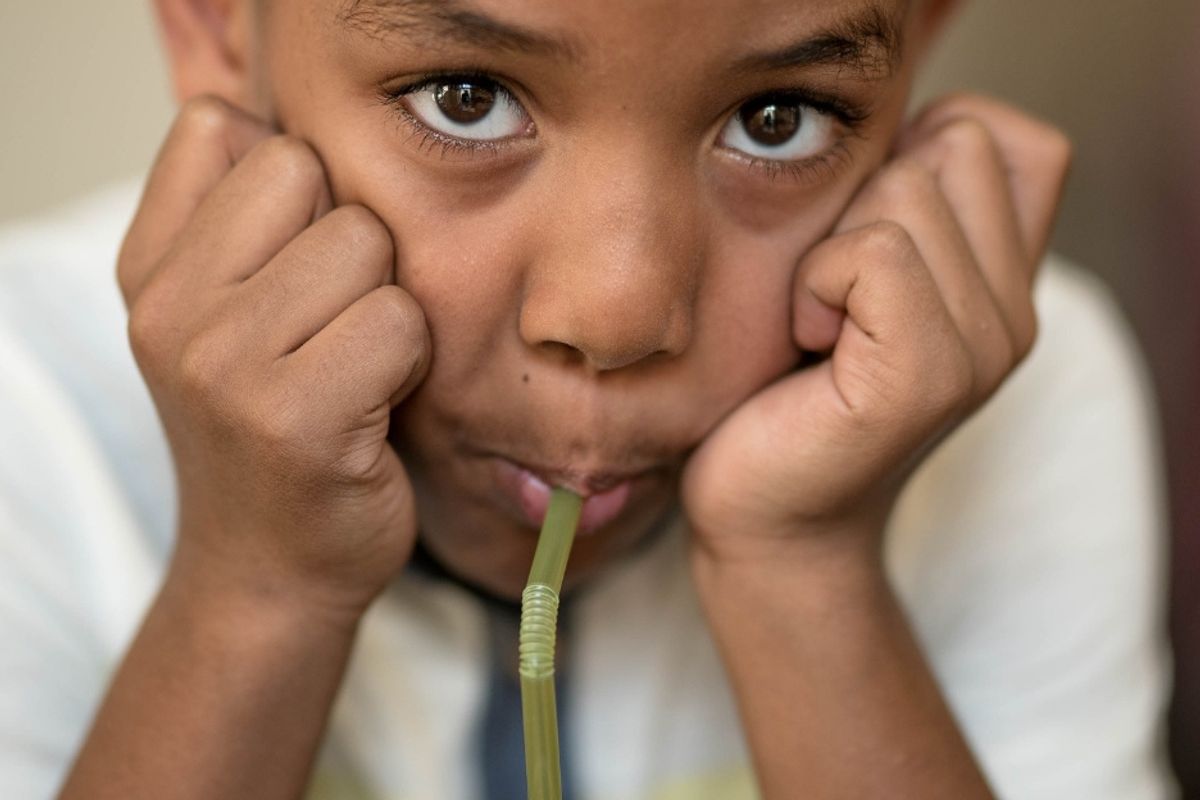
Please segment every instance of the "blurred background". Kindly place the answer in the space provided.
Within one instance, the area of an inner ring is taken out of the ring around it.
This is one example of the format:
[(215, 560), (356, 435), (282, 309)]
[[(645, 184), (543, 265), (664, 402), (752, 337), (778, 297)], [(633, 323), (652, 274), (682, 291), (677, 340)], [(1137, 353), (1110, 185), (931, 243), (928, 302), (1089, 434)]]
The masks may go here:
[[(968, 0), (928, 68), (918, 98), (961, 87), (982, 90), (1008, 99), (1065, 128), (1077, 143), (1077, 161), (1055, 242), (1055, 249), (1101, 274), (1116, 291), (1141, 340), (1157, 383), (1169, 466), (1173, 542), (1171, 615), (1177, 661), (1176, 695), (1172, 721), (1172, 750), (1187, 799), (1200, 800), (1200, 503), (1200, 316), (1194, 309), (1200, 302), (1200, 3), (1195, 0), (1090, 0)], [(0, 220), (35, 214), (106, 182), (143, 174), (173, 115), (170, 91), (147, 0), (39, 0), (35, 2), (0, 1)]]

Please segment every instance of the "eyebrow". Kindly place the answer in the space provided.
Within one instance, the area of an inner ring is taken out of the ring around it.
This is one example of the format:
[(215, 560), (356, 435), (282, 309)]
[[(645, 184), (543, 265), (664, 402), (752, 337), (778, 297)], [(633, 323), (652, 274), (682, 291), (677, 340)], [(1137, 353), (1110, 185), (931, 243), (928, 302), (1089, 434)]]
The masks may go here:
[(904, 14), (890, 14), (877, 4), (870, 4), (854, 14), (789, 46), (773, 51), (749, 55), (736, 61), (733, 69), (743, 72), (824, 66), (850, 70), (866, 78), (880, 78), (892, 75), (902, 59), (902, 29), (900, 19)]
[[(581, 48), (567, 37), (550, 35), (491, 17), (463, 7), (453, 0), (348, 0), (337, 18), (342, 25), (378, 39), (400, 36), (420, 39), (433, 46), (447, 40), (478, 48), (552, 57), (567, 61), (578, 61)], [(866, 78), (890, 76), (901, 61), (902, 49), (901, 18), (907, 3), (900, 3), (902, 12), (890, 14), (875, 1), (850, 16), (781, 49), (748, 55), (735, 61), (732, 69), (741, 72), (822, 66), (850, 70)]]
[(338, 15), (338, 21), (346, 27), (357, 30), (379, 40), (396, 35), (421, 39), (434, 44), (448, 40), (479, 48), (552, 57), (563, 60), (577, 61), (578, 47), (567, 38), (549, 35), (496, 19), (462, 7), (452, 0), (350, 0)]

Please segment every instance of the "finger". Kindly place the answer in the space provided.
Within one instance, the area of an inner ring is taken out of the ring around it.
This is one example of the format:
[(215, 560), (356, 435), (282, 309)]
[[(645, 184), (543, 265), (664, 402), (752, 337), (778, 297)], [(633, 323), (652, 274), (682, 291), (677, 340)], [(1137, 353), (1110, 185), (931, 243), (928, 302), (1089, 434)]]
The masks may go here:
[(1068, 138), (1057, 128), (1033, 118), (1001, 102), (975, 95), (955, 95), (932, 104), (920, 114), (901, 140), (901, 147), (909, 140), (922, 138), (955, 119), (974, 118), (987, 128), (996, 143), (1005, 166), (1026, 253), (1034, 264), (1040, 263), (1045, 254), (1071, 161), (1072, 147)]
[(430, 338), (423, 313), (412, 296), (394, 284), (375, 289), (352, 304), (296, 351), (281, 362), (288, 381), (320, 394), (323, 407), (340, 409), (349, 416), (346, 422), (353, 423), (385, 407), (394, 407), (423, 380), (431, 358)]
[(169, 260), (162, 270), (165, 280), (175, 280), (192, 292), (236, 285), (261, 269), (293, 239), (332, 208), (332, 200), (323, 164), (314, 149), (295, 136), (279, 135), (264, 140), (254, 147), (206, 197), (179, 238), (179, 258)]
[(827, 309), (841, 309), (846, 316), (833, 356), (835, 373), (840, 365), (888, 363), (887, 370), (902, 393), (908, 393), (926, 378), (932, 380), (950, 350), (957, 356), (963, 352), (960, 336), (937, 287), (910, 233), (896, 222), (883, 221), (832, 236), (809, 251), (797, 272), (797, 314), (816, 303)]
[(796, 280), (793, 285), (793, 338), (799, 348), (809, 353), (827, 354), (833, 350), (842, 331), (846, 316), (845, 310), (827, 305), (819, 300), (802, 280)]
[(270, 127), (218, 98), (205, 96), (188, 102), (181, 111), (160, 151), (149, 177), (138, 209), (124, 241), (118, 263), (118, 280), (127, 305), (132, 305), (154, 269), (202, 201), (248, 151), (271, 134)]
[(995, 301), (1016, 356), (1024, 356), (1033, 344), (1037, 326), (1032, 297), (1032, 284), (1037, 265), (1024, 250), (1020, 226), (1001, 154), (987, 127), (974, 118), (956, 118), (936, 131), (931, 137), (915, 144), (906, 154), (925, 166), (936, 178), (937, 184), (952, 208), (986, 284)]
[(974, 396), (988, 395), (1012, 367), (1013, 347), (1005, 321), (980, 270), (970, 246), (955, 214), (932, 173), (916, 160), (902, 156), (884, 168), (863, 190), (847, 210), (838, 226), (839, 231), (863, 228), (883, 222), (896, 223), (907, 232), (936, 286), (940, 297), (971, 357), (973, 365)]
[(394, 279), (394, 249), (388, 228), (370, 211), (363, 206), (349, 205), (334, 209), (290, 242), (264, 267), (238, 287), (222, 313), (229, 321), (230, 341), (243, 343), (247, 359), (269, 363), (298, 349), (357, 300)]

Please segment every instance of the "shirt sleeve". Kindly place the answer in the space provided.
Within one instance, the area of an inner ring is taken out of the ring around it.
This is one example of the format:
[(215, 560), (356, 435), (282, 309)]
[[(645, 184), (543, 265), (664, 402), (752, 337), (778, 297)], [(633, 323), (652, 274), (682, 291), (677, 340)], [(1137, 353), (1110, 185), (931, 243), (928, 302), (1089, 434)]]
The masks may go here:
[(152, 586), (133, 533), (137, 529), (90, 431), (65, 392), (0, 321), (0, 374), (5, 375), (0, 394), (0, 798), (45, 798), (56, 793), (94, 714), (117, 656), (133, 630)]
[(1105, 290), (1096, 280), (1072, 268), (1053, 263), (1042, 276), (1037, 296), (1042, 332), (1035, 350), (992, 401), (948, 440), (918, 472), (902, 498), (889, 533), (889, 564), (899, 593), (948, 700), (999, 796), (1013, 800), (1152, 800), (1175, 796), (1162, 742), (1170, 669), (1164, 617), (1165, 508), (1162, 470), (1152, 392), (1131, 335)]
[(3, 558), (0, 562), (0, 693), (0, 797), (42, 798), (53, 796), (78, 745), (100, 690), (95, 644), (74, 605), (69, 590), (50, 558), (29, 552), (17, 553), (11, 542), (30, 530), (6, 508), (0, 508), (0, 523)]

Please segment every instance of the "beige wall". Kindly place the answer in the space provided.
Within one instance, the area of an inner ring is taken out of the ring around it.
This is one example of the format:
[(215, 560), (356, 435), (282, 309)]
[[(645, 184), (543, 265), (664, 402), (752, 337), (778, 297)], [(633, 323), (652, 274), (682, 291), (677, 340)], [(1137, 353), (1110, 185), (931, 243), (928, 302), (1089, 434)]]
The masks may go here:
[[(1103, 274), (1115, 288), (1137, 326), (1159, 382), (1173, 473), (1177, 542), (1176, 574), (1182, 578), (1200, 571), (1200, 341), (1200, 234), (1200, 36), (1200, 3), (1193, 0), (971, 0), (936, 56), (920, 95), (957, 87), (981, 88), (1009, 98), (1064, 126), (1078, 142), (1078, 159), (1055, 244), (1058, 249)], [(171, 104), (146, 0), (0, 0), (0, 218), (35, 212), (105, 181), (143, 171), (170, 119)], [(1200, 752), (1200, 589), (1193, 580), (1179, 580), (1177, 588), (1177, 650), (1182, 664), (1179, 752)], [(1200, 762), (1190, 757), (1179, 764), (1200, 784)]]
[(171, 117), (168, 83), (157, 47), (148, 0), (0, 0), (0, 219), (41, 210), (105, 181), (143, 171)]

